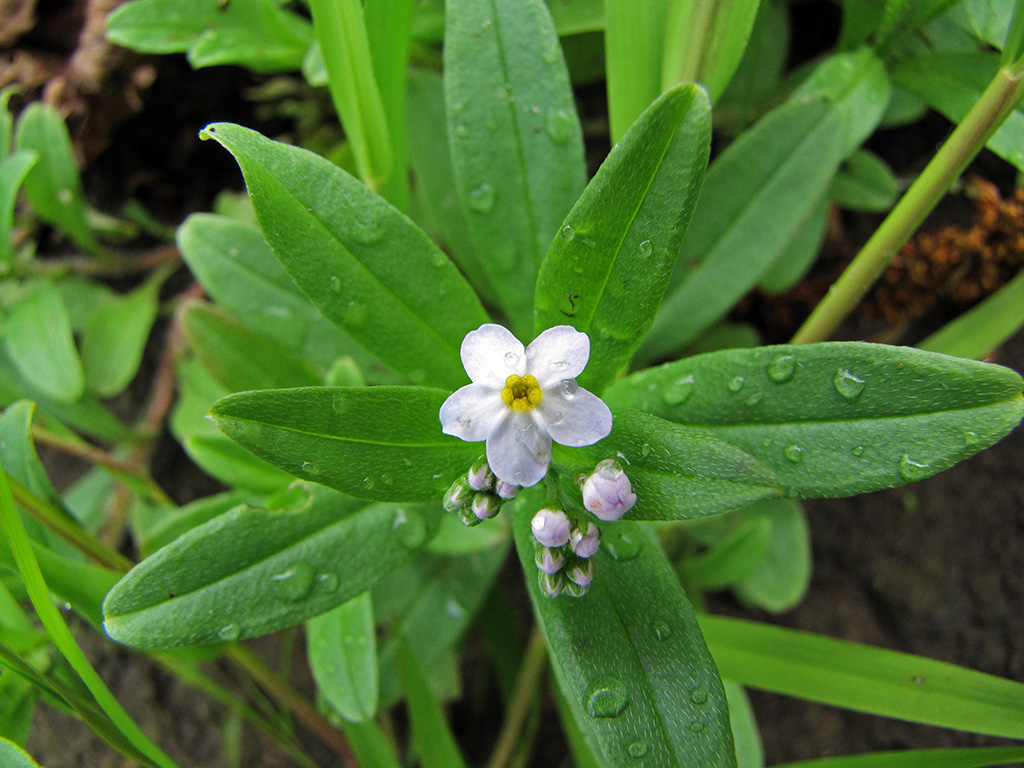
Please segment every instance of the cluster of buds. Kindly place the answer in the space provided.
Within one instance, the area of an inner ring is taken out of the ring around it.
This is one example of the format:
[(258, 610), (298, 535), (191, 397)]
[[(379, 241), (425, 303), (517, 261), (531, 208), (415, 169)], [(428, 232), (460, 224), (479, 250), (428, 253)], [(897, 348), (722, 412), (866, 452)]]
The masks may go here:
[(600, 541), (600, 531), (595, 523), (586, 521), (573, 525), (566, 514), (561, 510), (545, 508), (538, 511), (531, 521), (531, 528), (536, 541), (535, 561), (539, 571), (538, 575), (541, 588), (546, 594), (552, 597), (562, 593), (581, 598), (586, 592), (594, 576), (594, 566), (590, 559), (598, 550)]
[(485, 459), (481, 457), (472, 466), (466, 475), (458, 478), (445, 493), (443, 504), (447, 512), (457, 514), (465, 525), (474, 526), (497, 515), (504, 503), (516, 497), (520, 489), (519, 486), (497, 479), (491, 471)]

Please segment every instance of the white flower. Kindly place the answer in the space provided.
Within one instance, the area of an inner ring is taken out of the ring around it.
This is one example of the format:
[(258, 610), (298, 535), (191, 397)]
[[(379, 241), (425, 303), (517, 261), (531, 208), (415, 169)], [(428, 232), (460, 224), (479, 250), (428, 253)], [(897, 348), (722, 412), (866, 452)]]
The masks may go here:
[(504, 326), (486, 324), (466, 335), (461, 347), (461, 358), (472, 383), (457, 390), (442, 405), (439, 415), (444, 432), (469, 442), (486, 441), (486, 457), (491, 470), (498, 479), (518, 486), (533, 486), (545, 476), (550, 460), (552, 439), (560, 444), (575, 447), (593, 444), (609, 434), (612, 424), (612, 413), (600, 398), (577, 385), (575, 379), (583, 370), (589, 358), (590, 344), (588, 336), (569, 326), (557, 326), (542, 332), (526, 349)]

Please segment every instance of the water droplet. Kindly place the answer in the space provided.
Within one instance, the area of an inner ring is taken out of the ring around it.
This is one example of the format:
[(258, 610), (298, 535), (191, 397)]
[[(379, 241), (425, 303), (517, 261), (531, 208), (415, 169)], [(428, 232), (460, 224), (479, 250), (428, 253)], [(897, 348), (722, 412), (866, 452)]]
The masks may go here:
[(351, 301), (344, 309), (342, 313), (343, 322), (347, 325), (355, 327), (363, 325), (368, 317), (368, 307), (364, 304), (359, 302)]
[(975, 432), (971, 431), (964, 432), (964, 439), (965, 445), (969, 445), (968, 446), (977, 444), (981, 439), (979, 435)]
[(332, 573), (324, 573), (319, 576), (317, 580), (324, 591), (333, 592), (337, 590), (339, 586), (339, 580), (338, 576)]
[(864, 455), (865, 451), (865, 446), (857, 446), (852, 449), (852, 454), (856, 457), (860, 457)]
[(628, 704), (628, 695), (619, 680), (609, 679), (600, 684), (593, 687), (588, 694), (587, 708), (590, 715), (595, 718), (612, 718), (621, 714)]
[(331, 291), (338, 294), (342, 293), (343, 288), (341, 280), (336, 276), (331, 276), (329, 279), (329, 283)]
[(640, 460), (646, 459), (650, 455), (652, 451), (652, 447), (648, 443), (644, 443), (641, 447), (640, 452)]
[(792, 355), (784, 355), (775, 358), (769, 364), (767, 368), (767, 374), (770, 379), (777, 383), (783, 383), (792, 379), (796, 370), (796, 358)]
[(763, 398), (764, 394), (760, 392), (755, 392), (757, 393), (753, 393), (746, 398), (745, 403), (748, 406), (754, 406), (758, 404)]
[(218, 630), (217, 637), (221, 640), (227, 642), (232, 642), (236, 640), (240, 637), (240, 626), (234, 623), (230, 623)]
[(564, 417), (562, 411), (556, 410), (551, 413), (547, 415), (546, 421), (551, 424), (555, 424), (556, 425), (562, 422)]
[(641, 257), (647, 258), (652, 254), (653, 250), (653, 245), (649, 239), (641, 242), (639, 246), (639, 253)]
[(630, 535), (618, 532), (607, 534), (604, 538), (603, 544), (617, 561), (624, 562), (631, 560), (637, 557), (641, 549), (641, 542), (636, 538), (636, 534)]
[(660, 641), (664, 641), (671, 637), (673, 633), (673, 629), (669, 623), (663, 619), (655, 619), (651, 624), (651, 628), (656, 638)]
[(545, 118), (545, 130), (554, 143), (559, 144), (564, 144), (568, 142), (572, 139), (575, 132), (576, 122), (573, 116), (568, 110), (560, 108), (556, 108), (548, 111)]
[(392, 529), (399, 543), (407, 549), (414, 549), (420, 547), (425, 541), (427, 534), (426, 524), (421, 516), (400, 508), (396, 511)]
[(361, 244), (368, 245), (378, 242), (383, 239), (385, 232), (382, 214), (382, 210), (364, 210), (360, 213), (361, 218), (355, 219), (351, 233), (352, 239)]
[(859, 398), (866, 386), (864, 381), (845, 369), (838, 369), (833, 379), (833, 383), (836, 390), (842, 397), (848, 401), (853, 402)]
[(699, 721), (693, 721), (690, 725), (690, 731), (696, 733), (702, 732), (704, 729), (704, 724)]
[(708, 699), (708, 692), (703, 688), (698, 687), (691, 692), (690, 698), (693, 703), (700, 705), (702, 705), (706, 703)]
[(575, 236), (575, 231), (571, 225), (567, 224), (561, 228), (561, 234), (565, 240), (572, 240)]
[(736, 393), (743, 389), (745, 383), (745, 379), (741, 376), (736, 376), (731, 379), (728, 383), (727, 387), (730, 392)]
[(572, 399), (580, 388), (575, 378), (561, 379), (560, 388), (563, 395), (566, 399)]
[(802, 463), (804, 459), (803, 449), (796, 445), (790, 445), (784, 449), (784, 455), (786, 459), (792, 463), (797, 464)]
[(519, 353), (513, 351), (509, 351), (504, 354), (504, 362), (509, 366), (513, 366), (519, 361), (520, 357)]
[(913, 460), (905, 453), (901, 458), (899, 466), (899, 473), (905, 480), (912, 481), (924, 478), (928, 473), (930, 465), (917, 462)]
[(927, 681), (924, 676), (915, 676), (912, 681), (917, 685), (924, 685)]
[(690, 374), (666, 386), (662, 393), (662, 396), (666, 404), (673, 406), (679, 405), (687, 401), (692, 395), (695, 390), (695, 381), (694, 376)]
[(311, 590), (315, 579), (315, 571), (310, 565), (302, 561), (295, 561), (286, 570), (271, 577), (271, 584), (274, 594), (280, 599), (287, 602), (296, 602), (305, 598)]
[(648, 748), (646, 742), (638, 741), (628, 745), (628, 752), (632, 758), (640, 758), (646, 755)]
[(493, 208), (495, 199), (495, 190), (489, 183), (485, 183), (470, 192), (468, 203), (469, 207), (473, 210), (480, 213), (487, 213)]
[(301, 465), (300, 470), (303, 474), (307, 475), (311, 475), (315, 476), (317, 474), (318, 470), (315, 464), (308, 461), (304, 461)]

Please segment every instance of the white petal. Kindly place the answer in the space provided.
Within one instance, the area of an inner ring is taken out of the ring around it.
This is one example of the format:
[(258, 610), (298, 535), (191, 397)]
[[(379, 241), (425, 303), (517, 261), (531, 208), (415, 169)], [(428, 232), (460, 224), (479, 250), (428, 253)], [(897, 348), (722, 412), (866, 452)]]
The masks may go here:
[(487, 439), (486, 448), (487, 460), (492, 471), (500, 480), (524, 487), (533, 486), (545, 476), (551, 456), (551, 439), (543, 429), (537, 425), (529, 413), (508, 410), (508, 416)]
[(508, 410), (501, 398), (499, 391), (481, 384), (470, 384), (459, 389), (446, 399), (438, 413), (443, 432), (469, 442), (484, 441), (495, 429)]
[(486, 384), (500, 389), (509, 375), (526, 375), (526, 357), (523, 345), (510, 331), (500, 325), (488, 323), (467, 334), (462, 342), (460, 354), (465, 369), (471, 380), (477, 384)]
[(544, 426), (554, 441), (560, 444), (573, 447), (590, 445), (606, 437), (612, 429), (612, 415), (607, 405), (598, 397), (585, 389), (577, 388), (573, 394), (565, 394), (560, 387), (545, 390), (542, 399), (537, 408), (544, 422)]
[(542, 389), (555, 385), (563, 379), (575, 378), (584, 370), (590, 355), (590, 341), (587, 335), (568, 325), (562, 325), (550, 328), (541, 333), (526, 349), (527, 366), (528, 372), (536, 377)]

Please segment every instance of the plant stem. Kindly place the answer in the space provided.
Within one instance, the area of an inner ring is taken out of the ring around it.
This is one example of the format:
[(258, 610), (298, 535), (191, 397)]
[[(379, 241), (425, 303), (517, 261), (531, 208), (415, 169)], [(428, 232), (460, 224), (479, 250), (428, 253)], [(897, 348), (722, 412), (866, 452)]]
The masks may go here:
[(117, 276), (150, 271), (166, 264), (180, 262), (181, 256), (175, 245), (165, 245), (135, 257), (118, 256), (106, 258), (76, 256), (64, 258), (38, 259), (13, 265), (13, 274), (17, 276), (60, 276), (68, 274), (83, 276)]
[(531, 635), (516, 682), (511, 702), (487, 768), (506, 768), (513, 755), (517, 739), (529, 713), (530, 706), (538, 692), (538, 687), (547, 663), (547, 651), (544, 639), (539, 627), (535, 626)]
[(900, 249), (988, 140), (1024, 97), (1021, 73), (1004, 67), (997, 74), (979, 99), (882, 224), (861, 250), (792, 339), (792, 343), (810, 343), (828, 339), (889, 264)]

